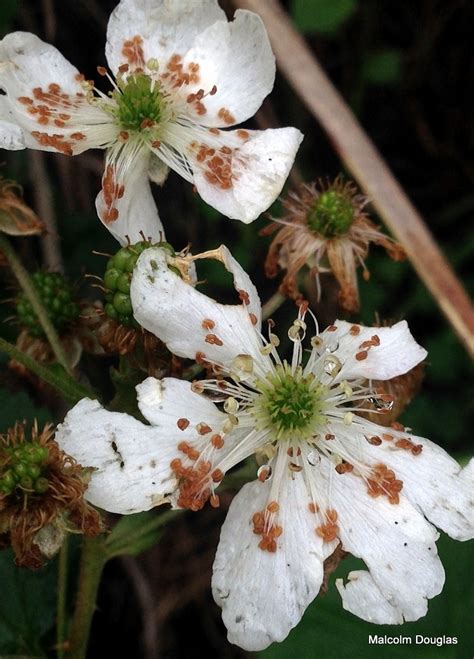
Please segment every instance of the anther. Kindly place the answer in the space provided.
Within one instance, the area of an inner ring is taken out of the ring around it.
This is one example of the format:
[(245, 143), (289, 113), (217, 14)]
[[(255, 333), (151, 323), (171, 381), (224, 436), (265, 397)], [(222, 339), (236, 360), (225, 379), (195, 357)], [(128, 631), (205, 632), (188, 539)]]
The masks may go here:
[(217, 483), (221, 481), (223, 481), (222, 480), (224, 476), (223, 472), (219, 469), (216, 469), (211, 473), (211, 477), (213, 481)]

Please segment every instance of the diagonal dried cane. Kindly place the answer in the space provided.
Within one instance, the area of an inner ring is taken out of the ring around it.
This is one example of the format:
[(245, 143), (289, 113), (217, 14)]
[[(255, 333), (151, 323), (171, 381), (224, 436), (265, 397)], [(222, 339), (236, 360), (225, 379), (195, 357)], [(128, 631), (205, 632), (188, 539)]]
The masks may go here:
[(403, 246), (414, 267), (442, 310), (468, 351), (474, 354), (474, 310), (464, 289), (420, 216), (345, 102), (326, 75), (302, 37), (293, 26), (277, 0), (234, 0), (237, 6), (257, 12), (264, 20), (279, 68), (302, 100), (330, 137), (335, 149), (369, 197), (381, 217)]

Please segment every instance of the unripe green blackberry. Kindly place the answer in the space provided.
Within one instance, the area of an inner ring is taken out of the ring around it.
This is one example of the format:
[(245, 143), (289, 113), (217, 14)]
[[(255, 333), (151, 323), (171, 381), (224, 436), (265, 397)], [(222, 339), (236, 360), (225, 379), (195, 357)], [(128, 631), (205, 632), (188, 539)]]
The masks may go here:
[(165, 242), (151, 243), (147, 241), (142, 241), (126, 247), (122, 247), (108, 260), (104, 276), (105, 300), (105, 312), (107, 316), (121, 325), (138, 329), (139, 325), (133, 316), (133, 311), (130, 296), (130, 287), (133, 271), (140, 254), (149, 247), (160, 247), (168, 250), (174, 257), (175, 253), (170, 243)]
[(15, 447), (5, 446), (0, 450), (2, 461), (5, 465), (0, 468), (0, 494), (11, 495), (16, 489), (30, 492), (43, 493), (48, 489), (49, 484), (43, 473), (45, 464), (49, 457), (49, 450), (46, 446), (42, 446), (35, 442), (30, 442), (26, 441)]
[(327, 238), (331, 238), (346, 233), (350, 228), (356, 216), (355, 209), (350, 195), (345, 190), (333, 189), (330, 188), (321, 192), (313, 207), (308, 214), (308, 224), (311, 229)]
[[(38, 271), (32, 275), (32, 281), (46, 310), (48, 316), (56, 330), (60, 331), (76, 320), (80, 312), (79, 306), (74, 300), (72, 287), (61, 274), (42, 271)], [(17, 299), (16, 310), (20, 324), (25, 327), (30, 335), (35, 338), (44, 338), (44, 333), (30, 302), (24, 293), (21, 293)]]

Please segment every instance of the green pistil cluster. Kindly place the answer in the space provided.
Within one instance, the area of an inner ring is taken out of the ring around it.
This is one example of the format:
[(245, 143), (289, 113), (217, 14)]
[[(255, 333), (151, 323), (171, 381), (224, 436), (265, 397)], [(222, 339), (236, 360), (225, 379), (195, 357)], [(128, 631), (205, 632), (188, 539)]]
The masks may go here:
[(270, 374), (262, 381), (257, 381), (257, 387), (260, 392), (259, 396), (255, 399), (253, 410), (259, 429), (272, 428), (274, 432), (274, 438), (278, 440), (307, 439), (316, 433), (315, 428), (324, 422), (324, 395), (327, 389), (317, 382), (312, 374), (303, 377), (301, 367), (293, 375), (287, 365), (276, 367), (276, 374)]
[(112, 96), (117, 103), (116, 118), (122, 130), (137, 132), (150, 128), (160, 122), (163, 112), (163, 95), (159, 83), (155, 82), (146, 74), (139, 73), (131, 75), (125, 79), (117, 80), (119, 89), (113, 92)]
[(10, 447), (0, 448), (3, 466), (0, 467), (0, 494), (10, 495), (16, 490), (21, 490), (26, 492), (42, 494), (47, 491), (49, 486), (48, 481), (44, 474), (44, 465), (49, 456), (49, 452), (48, 448), (37, 443), (31, 442), (26, 442), (14, 447)]
[(349, 196), (342, 191), (334, 189), (330, 189), (321, 193), (311, 210), (309, 211), (307, 219), (309, 227), (315, 232), (323, 235), (328, 238), (332, 238), (347, 232), (351, 226), (355, 218), (355, 211), (353, 205)]
[[(39, 271), (32, 275), (32, 281), (46, 310), (48, 316), (57, 331), (61, 331), (78, 318), (81, 309), (74, 301), (72, 287), (61, 274)], [(18, 319), (21, 325), (25, 327), (30, 335), (35, 338), (44, 338), (44, 332), (32, 307), (26, 296), (23, 292), (18, 298), (16, 308)]]
[(134, 268), (141, 253), (149, 247), (160, 247), (166, 249), (174, 256), (175, 252), (169, 243), (161, 242), (153, 244), (147, 241), (143, 241), (120, 249), (108, 260), (104, 277), (105, 297), (106, 301), (105, 312), (108, 317), (124, 326), (138, 328), (138, 324), (134, 318), (130, 295), (130, 286)]

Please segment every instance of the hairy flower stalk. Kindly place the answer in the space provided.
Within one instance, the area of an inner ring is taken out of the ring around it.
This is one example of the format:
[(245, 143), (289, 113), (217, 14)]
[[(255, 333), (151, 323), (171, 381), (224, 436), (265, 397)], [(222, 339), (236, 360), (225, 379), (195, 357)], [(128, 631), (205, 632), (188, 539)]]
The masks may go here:
[(256, 14), (239, 10), (230, 24), (216, 0), (204, 0), (196, 3), (141, 0), (122, 0), (111, 15), (108, 26), (106, 52), (110, 73), (103, 67), (98, 67), (99, 75), (107, 79), (112, 88), (108, 95), (77, 71), (56, 49), (29, 33), (16, 32), (5, 37), (0, 43), (0, 87), (7, 93), (0, 97), (0, 146), (12, 150), (30, 148), (56, 152), (71, 156), (93, 148), (106, 149), (106, 160), (101, 192), (97, 198), (97, 209), (101, 220), (123, 245), (140, 239), (140, 231), (158, 241), (162, 228), (151, 194), (148, 178), (162, 185), (170, 167), (193, 184), (203, 199), (230, 218), (251, 222), (273, 202), (280, 192), (289, 172), (302, 137), (300, 132), (293, 128), (259, 131), (227, 130), (252, 116), (272, 89), (275, 75), (275, 63), (263, 22)]
[(37, 568), (58, 552), (67, 532), (82, 533), (93, 536), (102, 531), (100, 515), (84, 501), (83, 496), (87, 486), (88, 477), (82, 467), (60, 449), (54, 440), (51, 425), (39, 432), (36, 422), (29, 433), (24, 424), (17, 424), (0, 437), (0, 544), (12, 546), (18, 565)]
[(323, 584), (324, 561), (343, 550), (363, 559), (368, 569), (350, 573), (348, 584), (336, 583), (346, 609), (371, 622), (397, 624), (426, 615), (428, 599), (441, 592), (445, 574), (436, 552), (437, 531), (426, 518), (459, 540), (472, 536), (471, 482), (473, 462), (463, 470), (439, 447), (399, 426), (388, 428), (371, 422), (359, 415), (373, 402), (382, 416), (394, 405), (392, 396), (374, 389), (371, 382), (388, 380), (409, 371), (427, 355), (414, 340), (404, 321), (391, 327), (371, 328), (338, 320), (321, 333), (305, 304), (287, 334), (294, 347), (288, 361), (278, 351), (280, 340), (271, 327), (267, 338), (261, 333), (261, 306), (255, 287), (225, 247), (205, 254), (188, 258), (188, 263), (202, 257), (219, 259), (232, 274), (241, 304), (221, 305), (199, 291), (168, 267), (185, 268), (186, 258), (175, 258), (160, 248), (147, 249), (139, 258), (131, 282), (131, 298), (135, 318), (179, 356), (193, 358), (210, 370), (207, 379), (191, 383), (173, 378), (147, 379), (137, 387), (139, 408), (149, 425), (127, 415), (105, 411), (98, 402), (85, 399), (69, 412), (57, 435), (60, 445), (84, 464), (94, 468), (86, 496), (90, 502), (113, 512), (132, 513), (169, 501), (174, 506), (198, 511), (207, 502), (219, 506), (218, 488), (228, 470), (255, 453), (261, 461), (255, 481), (244, 486), (232, 503), (222, 531), (214, 567), (213, 592), (229, 632), (229, 640), (248, 650), (259, 650), (286, 637)]
[(333, 273), (339, 285), (339, 302), (343, 310), (353, 313), (360, 309), (356, 268), (362, 265), (364, 278), (369, 279), (369, 273), (365, 265), (370, 243), (383, 246), (391, 258), (397, 261), (404, 258), (403, 249), (374, 225), (364, 210), (368, 199), (358, 192), (354, 184), (350, 182), (345, 183), (339, 176), (331, 183), (304, 184), (284, 198), (282, 202), (286, 212), (284, 216), (275, 220), (262, 231), (262, 236), (277, 232), (270, 246), (265, 265), (267, 276), (275, 277), (280, 269), (286, 271), (280, 286), (281, 293), (295, 299), (302, 299), (299, 276), (302, 269), (307, 268), (315, 278), (319, 299), (321, 294), (320, 273)]

